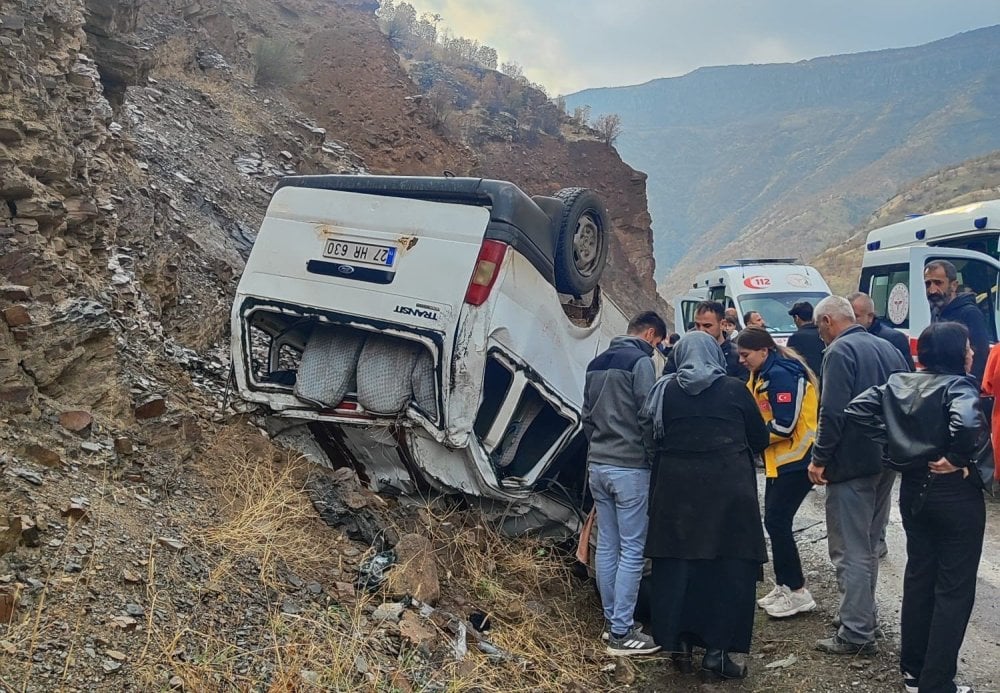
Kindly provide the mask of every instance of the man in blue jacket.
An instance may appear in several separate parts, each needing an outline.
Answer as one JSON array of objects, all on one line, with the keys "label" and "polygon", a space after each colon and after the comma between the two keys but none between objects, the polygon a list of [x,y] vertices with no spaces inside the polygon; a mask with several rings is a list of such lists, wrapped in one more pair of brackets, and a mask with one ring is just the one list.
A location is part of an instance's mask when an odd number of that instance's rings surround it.
[{"label": "man in blue jacket", "polygon": [[975,294],[969,293],[958,294],[957,268],[948,260],[933,260],[924,266],[924,284],[934,323],[952,321],[965,325],[969,332],[969,338],[974,354],[973,364],[971,373],[981,386],[990,347],[990,337],[983,312],[978,307]]},{"label": "man in blue jacket", "polygon": [[635,626],[633,617],[643,570],[651,464],[654,453],[653,444],[645,432],[652,430],[642,409],[656,379],[652,357],[655,348],[666,336],[665,322],[652,311],[639,314],[629,323],[627,335],[613,339],[608,349],[596,357],[587,367],[582,419],[584,432],[589,442],[588,459],[589,486],[594,499],[598,532],[595,566],[605,619],[608,625],[608,653],[616,656],[653,653],[660,649],[650,636]]}]

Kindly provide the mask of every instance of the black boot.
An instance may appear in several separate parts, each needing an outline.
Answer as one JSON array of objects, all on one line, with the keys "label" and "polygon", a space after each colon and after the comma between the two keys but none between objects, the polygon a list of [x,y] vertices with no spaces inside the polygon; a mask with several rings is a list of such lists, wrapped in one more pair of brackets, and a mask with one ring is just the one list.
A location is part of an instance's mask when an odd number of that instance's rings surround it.
[{"label": "black boot", "polygon": [[747,673],[747,669],[745,664],[736,664],[723,649],[707,649],[702,662],[702,672],[710,678],[719,679],[741,679],[746,677]]},{"label": "black boot", "polygon": [[692,645],[688,642],[683,640],[678,643],[677,650],[670,655],[674,666],[680,674],[690,674],[694,672],[692,652]]}]

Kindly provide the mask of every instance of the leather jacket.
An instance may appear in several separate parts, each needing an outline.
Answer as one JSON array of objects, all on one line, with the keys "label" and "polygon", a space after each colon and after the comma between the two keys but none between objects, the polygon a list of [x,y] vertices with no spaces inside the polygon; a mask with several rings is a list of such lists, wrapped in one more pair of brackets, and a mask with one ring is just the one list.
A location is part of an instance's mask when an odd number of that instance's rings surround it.
[{"label": "leather jacket", "polygon": [[943,374],[922,371],[892,374],[885,385],[870,388],[851,401],[845,411],[847,417],[866,430],[874,440],[885,445],[889,466],[905,473],[926,475],[928,463],[945,456],[955,467],[971,467],[969,477],[977,487],[983,487],[987,473],[992,478],[993,457],[988,426],[980,404],[979,388],[972,376]]}]

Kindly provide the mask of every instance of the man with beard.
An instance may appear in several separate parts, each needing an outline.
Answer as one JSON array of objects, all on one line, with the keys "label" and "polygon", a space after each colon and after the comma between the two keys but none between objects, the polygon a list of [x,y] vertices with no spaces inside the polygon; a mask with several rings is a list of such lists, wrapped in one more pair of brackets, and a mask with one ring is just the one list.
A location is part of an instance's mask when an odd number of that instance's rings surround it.
[{"label": "man with beard", "polygon": [[924,280],[927,297],[931,310],[933,322],[957,322],[964,325],[968,330],[970,343],[974,352],[973,364],[971,373],[981,385],[990,347],[990,342],[984,315],[977,305],[975,295],[971,293],[958,294],[957,268],[948,260],[935,260],[926,264],[924,271]]}]

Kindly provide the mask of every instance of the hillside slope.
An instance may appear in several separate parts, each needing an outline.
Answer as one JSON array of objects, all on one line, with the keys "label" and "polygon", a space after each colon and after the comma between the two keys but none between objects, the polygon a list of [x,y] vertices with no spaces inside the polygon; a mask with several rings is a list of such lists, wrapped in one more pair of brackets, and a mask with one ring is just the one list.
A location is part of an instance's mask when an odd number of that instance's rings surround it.
[{"label": "hillside slope", "polygon": [[721,261],[756,255],[812,255],[833,240],[843,239],[901,185],[915,177],[1000,147],[1000,114],[994,106],[1000,96],[1000,29],[999,25],[913,48],[828,57],[796,63],[702,68],[682,77],[657,80],[638,86],[589,90],[566,97],[568,105],[591,104],[594,116],[608,112],[621,113],[624,131],[617,143],[625,161],[648,172],[656,261],[671,288],[683,283],[691,273]]},{"label": "hillside slope", "polygon": [[[598,629],[590,590],[579,590],[553,547],[499,537],[484,518],[445,499],[412,503],[374,496],[351,470],[323,470],[273,446],[252,419],[227,408],[228,316],[233,292],[274,184],[282,174],[331,172],[440,173],[442,169],[497,175],[482,156],[434,131],[432,115],[375,24],[371,2],[172,0],[12,0],[0,9],[0,467],[0,688],[19,691],[302,690],[582,689],[582,681],[604,676],[589,660],[582,633]],[[576,155],[546,139],[544,159],[566,171],[538,173],[526,163],[542,151],[523,146],[506,154],[526,186],[596,185],[608,194],[626,244],[638,237],[637,257],[651,257],[642,180],[607,147],[579,142]],[[392,588],[370,595],[358,581],[364,561],[385,546],[395,546],[408,567],[404,538],[424,562],[419,586],[432,579],[441,599],[432,615],[409,602],[416,581],[399,568]],[[263,38],[290,40],[304,82],[263,88],[252,81],[254,43]],[[621,299],[630,306],[656,302],[650,261],[641,273],[618,251]],[[482,651],[465,620],[473,612],[489,613],[500,635]],[[575,159],[592,162],[613,178],[589,178]],[[384,599],[389,616],[375,612]]]},{"label": "hillside slope", "polygon": [[905,186],[872,214],[870,218],[845,241],[834,245],[813,258],[812,263],[824,275],[834,292],[842,295],[857,290],[866,235],[873,229],[903,220],[907,214],[932,212],[979,201],[1000,198],[1000,150],[988,155],[969,160],[957,165],[944,168],[922,179]]}]

